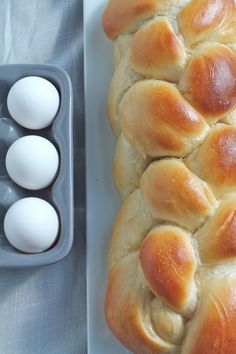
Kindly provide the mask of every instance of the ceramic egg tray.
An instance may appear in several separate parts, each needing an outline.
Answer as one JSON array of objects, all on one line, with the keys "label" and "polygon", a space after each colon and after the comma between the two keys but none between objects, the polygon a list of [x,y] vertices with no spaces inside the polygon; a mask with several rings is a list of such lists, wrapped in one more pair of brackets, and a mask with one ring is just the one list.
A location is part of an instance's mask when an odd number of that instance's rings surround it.
[{"label": "ceramic egg tray", "polygon": [[[72,131],[72,91],[70,79],[66,72],[59,68],[51,65],[40,65],[15,64],[0,66],[0,268],[21,268],[44,265],[56,262],[66,256],[71,249],[73,238],[73,164],[72,141],[73,136]],[[26,197],[39,197],[49,202],[55,209],[59,215],[60,225],[59,234],[57,240],[51,248],[44,252],[36,254],[28,254],[22,253],[11,246],[4,235],[3,226],[4,217],[8,208],[15,202],[20,199]],[[54,144],[58,151],[60,159],[59,171],[53,184],[43,190],[32,191],[24,189],[15,184],[10,178],[7,173],[5,165],[5,159],[7,151],[11,144],[19,138],[28,135],[38,135],[46,138]],[[40,76],[50,81],[58,90],[60,97],[60,106],[56,117],[51,126],[41,130],[31,130],[23,128],[12,119],[7,109],[7,95],[12,85],[18,80],[27,76]]]}]

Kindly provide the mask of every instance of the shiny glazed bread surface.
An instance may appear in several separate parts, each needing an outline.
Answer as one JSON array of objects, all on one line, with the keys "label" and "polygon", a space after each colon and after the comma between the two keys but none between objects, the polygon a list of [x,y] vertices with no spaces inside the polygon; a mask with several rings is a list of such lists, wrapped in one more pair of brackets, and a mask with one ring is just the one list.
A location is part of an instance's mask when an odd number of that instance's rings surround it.
[{"label": "shiny glazed bread surface", "polygon": [[236,349],[236,128],[235,124],[236,108],[236,9],[234,0],[110,0],[104,12],[103,27],[106,35],[115,42],[115,71],[110,87],[108,102],[108,112],[111,126],[117,138],[113,169],[114,180],[124,203],[115,221],[109,252],[109,265],[108,284],[105,302],[105,315],[109,326],[118,339],[133,352],[139,354],[235,354]]}]

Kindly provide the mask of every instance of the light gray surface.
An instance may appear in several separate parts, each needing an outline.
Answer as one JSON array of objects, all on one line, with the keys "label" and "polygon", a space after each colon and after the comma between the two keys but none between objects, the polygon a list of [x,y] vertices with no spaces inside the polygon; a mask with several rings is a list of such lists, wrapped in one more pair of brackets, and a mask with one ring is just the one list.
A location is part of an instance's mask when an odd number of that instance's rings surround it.
[{"label": "light gray surface", "polygon": [[74,116],[75,176],[75,215],[76,227],[74,245],[70,254],[62,261],[54,265],[30,270],[20,270],[0,271],[0,354],[69,354],[86,353],[86,317],[85,288],[85,228],[84,215],[85,211],[84,170],[84,149],[83,82],[82,23],[82,0],[0,0],[0,64],[17,63],[52,63],[63,67],[71,76],[74,92]]},{"label": "light gray surface", "polygon": [[86,166],[87,206],[87,289],[88,315],[88,354],[129,354],[127,350],[115,337],[109,329],[104,318],[104,301],[107,282],[107,256],[113,221],[120,206],[120,201],[112,177],[112,163],[115,145],[115,139],[108,122],[107,115],[107,97],[108,89],[113,73],[113,43],[107,39],[102,29],[101,20],[104,8],[107,0],[84,0],[84,36],[85,58],[85,95],[86,117]]}]

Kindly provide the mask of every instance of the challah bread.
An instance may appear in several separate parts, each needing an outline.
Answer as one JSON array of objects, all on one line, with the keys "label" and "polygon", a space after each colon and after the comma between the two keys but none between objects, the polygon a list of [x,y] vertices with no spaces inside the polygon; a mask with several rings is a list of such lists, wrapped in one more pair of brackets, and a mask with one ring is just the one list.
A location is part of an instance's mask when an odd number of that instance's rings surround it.
[{"label": "challah bread", "polygon": [[109,254],[109,274],[105,305],[105,313],[107,321],[114,334],[134,353],[189,353],[222,354],[235,352],[236,336],[235,328],[236,322],[236,248],[235,244],[236,226],[236,196],[227,197],[216,199],[207,184],[189,170],[183,162],[172,158],[153,162],[146,170],[141,179],[141,187],[131,194],[122,207],[114,225]]},{"label": "challah bread", "polygon": [[115,221],[109,252],[109,268],[105,307],[105,317],[112,331],[125,346],[136,354],[236,354],[236,129],[234,125],[236,116],[236,8],[234,0],[110,0],[104,12],[103,25],[105,32],[115,43],[115,73],[110,87],[108,107],[109,118],[114,132],[118,138],[113,167],[114,179],[124,203]]},{"label": "challah bread", "polygon": [[[236,24],[236,8],[233,0],[197,0],[193,1],[187,0],[133,0],[110,0],[104,13],[103,22],[104,29],[108,36],[115,41],[115,57],[116,69],[111,83],[108,104],[109,119],[114,132],[118,138],[123,133],[123,139],[118,145],[114,160],[114,178],[122,199],[126,199],[130,193],[138,187],[140,178],[151,158],[170,156],[185,157],[197,147],[203,141],[211,124],[221,120],[225,120],[230,123],[235,122],[236,86],[236,53],[235,46]],[[132,155],[120,153],[128,144],[134,147]],[[119,167],[120,165],[134,171],[126,175]],[[139,161],[134,165],[133,160]]]}]

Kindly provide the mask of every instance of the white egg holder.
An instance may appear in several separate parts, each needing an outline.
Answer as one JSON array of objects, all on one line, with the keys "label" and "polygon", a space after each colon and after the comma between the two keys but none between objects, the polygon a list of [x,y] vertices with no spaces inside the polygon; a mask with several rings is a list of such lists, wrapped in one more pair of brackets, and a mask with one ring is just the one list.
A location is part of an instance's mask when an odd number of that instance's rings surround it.
[{"label": "white egg holder", "polygon": [[[70,79],[67,73],[59,67],[45,64],[14,64],[0,66],[0,268],[22,268],[46,265],[59,261],[69,253],[73,242],[74,216],[73,189],[73,144],[72,99],[72,87]],[[9,243],[4,234],[3,225],[4,217],[9,207],[17,201],[26,197],[35,197],[43,199],[50,203],[54,207],[58,214],[60,222],[60,228],[57,240],[50,249],[41,253],[31,254],[23,253],[17,250]],[[55,180],[51,185],[44,189],[38,190],[29,190],[22,188],[13,182],[7,173],[5,165],[5,159],[7,151],[13,142],[22,137],[28,135],[36,135],[41,136],[49,140],[57,149],[60,159],[59,171]],[[26,129],[17,124],[11,117],[7,108],[7,96],[11,87],[14,83],[22,78],[29,76],[37,76],[42,77],[50,81],[57,89],[60,95],[60,106],[57,114],[51,126],[40,130],[34,130]]]}]

